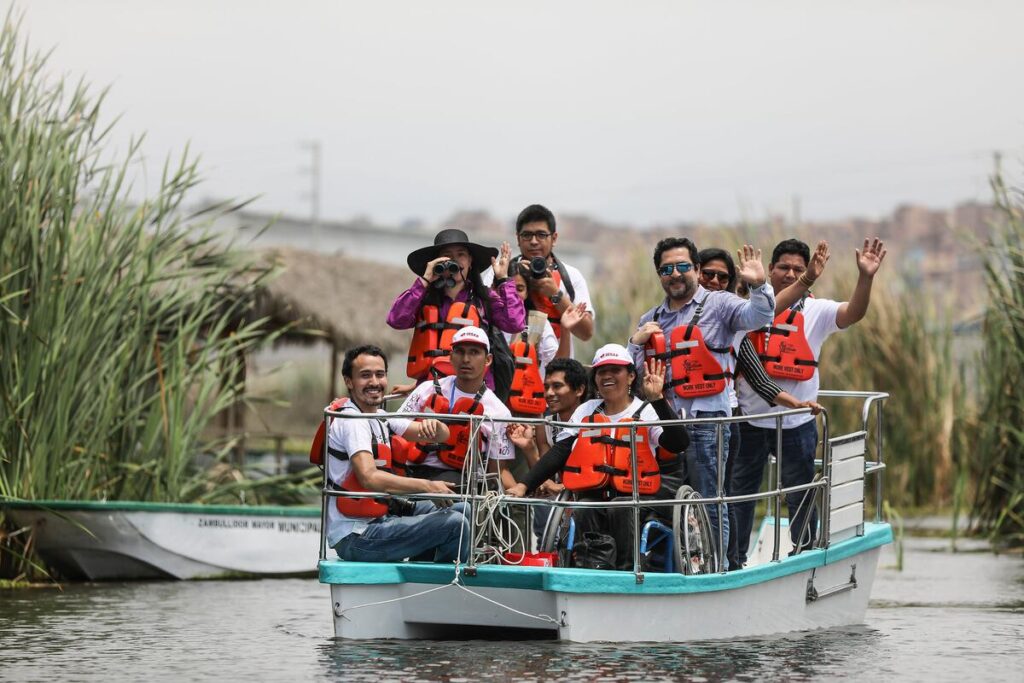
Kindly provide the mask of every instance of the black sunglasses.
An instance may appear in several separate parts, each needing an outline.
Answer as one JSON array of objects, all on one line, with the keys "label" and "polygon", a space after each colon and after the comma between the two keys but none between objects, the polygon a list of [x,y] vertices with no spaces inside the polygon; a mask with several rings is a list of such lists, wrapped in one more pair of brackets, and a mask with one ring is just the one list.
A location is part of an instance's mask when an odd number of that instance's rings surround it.
[{"label": "black sunglasses", "polygon": [[723,284],[727,284],[730,278],[728,273],[724,272],[708,270],[702,270],[700,274],[701,278],[709,281],[717,278],[718,281]]}]

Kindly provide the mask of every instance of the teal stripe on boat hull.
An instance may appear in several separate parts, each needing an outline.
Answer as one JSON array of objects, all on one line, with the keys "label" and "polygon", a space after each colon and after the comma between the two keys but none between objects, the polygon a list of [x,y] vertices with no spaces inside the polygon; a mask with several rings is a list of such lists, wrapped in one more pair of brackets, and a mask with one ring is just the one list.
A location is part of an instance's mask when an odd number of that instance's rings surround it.
[{"label": "teal stripe on boat hull", "polygon": [[[575,569],[481,565],[475,578],[463,575],[462,581],[466,586],[510,588],[575,593],[640,594],[682,594],[728,590],[761,583],[829,564],[877,548],[892,541],[891,527],[884,523],[865,523],[865,535],[838,542],[828,550],[812,550],[771,563],[729,573],[694,576],[660,573],[644,573],[644,583],[638,585],[632,572]],[[366,563],[326,560],[319,563],[320,583],[365,585],[402,583],[443,584],[451,582],[453,575],[453,565],[425,563]]]}]

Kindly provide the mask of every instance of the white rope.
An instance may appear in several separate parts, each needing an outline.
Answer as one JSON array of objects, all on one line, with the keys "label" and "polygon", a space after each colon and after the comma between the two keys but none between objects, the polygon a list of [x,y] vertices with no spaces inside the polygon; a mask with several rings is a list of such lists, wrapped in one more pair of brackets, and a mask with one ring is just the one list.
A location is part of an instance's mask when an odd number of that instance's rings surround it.
[{"label": "white rope", "polygon": [[513,608],[498,601],[494,600],[474,591],[462,584],[454,584],[460,589],[474,596],[494,605],[519,615],[536,620],[552,623],[559,626],[564,625],[562,621],[554,618],[548,615],[542,614],[533,615]]}]

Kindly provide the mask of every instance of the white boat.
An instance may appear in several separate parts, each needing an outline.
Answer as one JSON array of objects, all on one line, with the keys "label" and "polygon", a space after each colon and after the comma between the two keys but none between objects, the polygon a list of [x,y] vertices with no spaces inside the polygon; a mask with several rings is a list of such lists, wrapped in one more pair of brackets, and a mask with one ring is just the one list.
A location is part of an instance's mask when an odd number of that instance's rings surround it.
[{"label": "white boat", "polygon": [[[705,564],[702,574],[641,571],[642,536],[639,532],[633,572],[596,570],[551,566],[520,566],[471,562],[463,566],[413,562],[362,563],[328,559],[321,540],[320,582],[330,585],[336,637],[354,639],[392,638],[479,637],[487,630],[506,640],[525,635],[577,642],[673,642],[758,636],[859,624],[864,620],[881,547],[892,541],[891,527],[880,519],[880,502],[871,521],[865,521],[865,476],[874,474],[879,487],[882,469],[881,404],[887,394],[863,392],[820,392],[823,397],[863,400],[863,429],[829,439],[827,415],[823,418],[821,476],[809,485],[784,489],[777,482],[771,491],[744,497],[690,498],[680,520],[701,518],[702,506],[760,498],[772,500],[775,508],[788,490],[815,489],[820,515],[815,547],[789,556],[792,547],[786,521],[775,516],[764,519],[746,567],[725,574]],[[874,460],[867,459],[868,413],[876,403],[877,434]],[[675,532],[675,546],[688,548],[680,557],[692,556],[693,529]],[[324,505],[340,494],[324,488]],[[524,499],[506,499],[506,504],[538,504]],[[675,564],[690,572],[694,566],[685,559]],[[710,527],[703,522],[699,527],[706,536]],[[485,496],[470,497],[482,504]],[[769,481],[778,481],[770,471]]]},{"label": "white boat", "polygon": [[0,506],[16,525],[31,529],[33,546],[47,564],[57,569],[63,577],[97,580],[150,579],[198,579],[255,576],[265,577],[311,575],[316,571],[315,553],[320,533],[320,509],[315,507],[233,506],[129,502],[45,501],[2,501]]}]

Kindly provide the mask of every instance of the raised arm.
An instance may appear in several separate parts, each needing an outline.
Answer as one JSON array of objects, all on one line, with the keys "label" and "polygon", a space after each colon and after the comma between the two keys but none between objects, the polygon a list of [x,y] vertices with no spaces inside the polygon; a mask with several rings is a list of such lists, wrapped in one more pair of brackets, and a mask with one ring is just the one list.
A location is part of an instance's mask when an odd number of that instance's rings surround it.
[{"label": "raised arm", "polygon": [[836,319],[837,326],[841,329],[849,327],[862,319],[867,312],[874,278],[886,254],[883,242],[877,238],[871,241],[866,238],[863,244],[863,250],[855,250],[856,261],[859,273],[857,282],[853,293],[849,300],[841,304],[837,312]]}]

